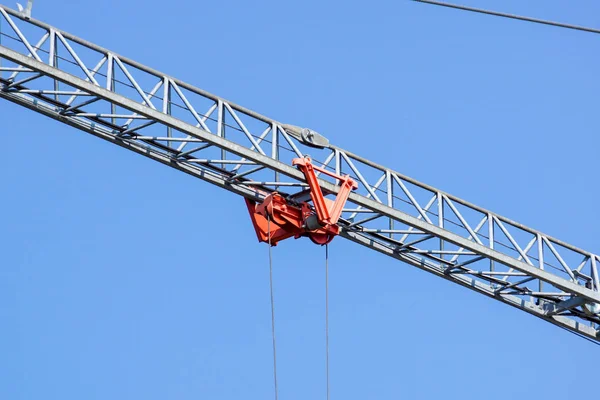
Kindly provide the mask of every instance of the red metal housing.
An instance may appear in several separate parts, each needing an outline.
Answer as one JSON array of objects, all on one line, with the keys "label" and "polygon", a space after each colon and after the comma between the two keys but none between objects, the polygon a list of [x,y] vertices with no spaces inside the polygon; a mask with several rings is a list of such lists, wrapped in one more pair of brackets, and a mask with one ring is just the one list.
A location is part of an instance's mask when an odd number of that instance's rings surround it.
[{"label": "red metal housing", "polygon": [[[259,241],[270,243],[273,247],[280,241],[291,237],[298,238],[306,235],[315,243],[321,245],[329,243],[339,232],[338,222],[345,204],[351,191],[357,189],[358,185],[350,176],[339,176],[319,167],[312,165],[310,157],[293,159],[292,164],[298,167],[304,175],[308,185],[312,206],[307,202],[302,202],[297,205],[288,203],[284,197],[275,191],[267,196],[263,202],[259,204],[246,198],[246,203]],[[325,198],[319,184],[315,171],[332,177],[340,181],[340,189],[334,202]]]}]

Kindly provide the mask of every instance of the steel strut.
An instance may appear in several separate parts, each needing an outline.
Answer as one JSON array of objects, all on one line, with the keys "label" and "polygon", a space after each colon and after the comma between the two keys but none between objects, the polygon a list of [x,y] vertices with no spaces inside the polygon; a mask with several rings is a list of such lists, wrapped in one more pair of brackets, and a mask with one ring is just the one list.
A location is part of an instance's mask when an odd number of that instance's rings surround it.
[{"label": "steel strut", "polygon": [[[291,237],[298,238],[305,236],[310,238],[315,244],[324,245],[332,241],[339,233],[339,227],[337,223],[342,213],[343,208],[351,191],[358,188],[357,183],[347,175],[341,176],[330,172],[325,169],[313,165],[309,157],[292,159],[292,165],[296,166],[303,174],[307,183],[312,205],[307,202],[292,204],[277,192],[270,193],[261,204],[251,200],[245,199],[259,242],[269,242],[269,234],[271,246],[276,246],[278,242]],[[335,200],[326,199],[319,184],[315,171],[339,180],[340,189]],[[270,231],[268,219],[270,217]]]}]

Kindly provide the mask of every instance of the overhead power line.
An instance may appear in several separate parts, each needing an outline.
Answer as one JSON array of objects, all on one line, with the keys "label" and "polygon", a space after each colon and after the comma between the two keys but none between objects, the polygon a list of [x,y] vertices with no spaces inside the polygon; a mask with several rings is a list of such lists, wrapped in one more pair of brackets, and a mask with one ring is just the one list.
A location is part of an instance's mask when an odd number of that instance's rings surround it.
[{"label": "overhead power line", "polygon": [[553,26],[592,33],[600,34],[600,30],[586,27],[556,22],[552,21],[533,18],[511,14],[475,8],[431,0],[412,0],[418,2],[447,7],[462,10],[484,14],[496,16],[518,20]]}]

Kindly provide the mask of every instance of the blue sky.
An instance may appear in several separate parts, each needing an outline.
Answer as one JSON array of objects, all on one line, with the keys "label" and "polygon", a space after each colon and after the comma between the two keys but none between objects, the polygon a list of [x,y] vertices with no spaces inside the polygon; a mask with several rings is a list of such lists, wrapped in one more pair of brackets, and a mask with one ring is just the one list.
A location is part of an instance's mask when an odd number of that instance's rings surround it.
[{"label": "blue sky", "polygon": [[[435,7],[404,0],[361,2],[307,0],[300,2],[105,1],[82,7],[78,1],[35,1],[34,17],[283,122],[312,127],[339,146],[587,250],[599,252],[597,161],[599,36]],[[21,108],[2,101],[2,182],[0,238],[4,255],[0,275],[0,399],[260,399],[273,398],[267,246],[258,244],[241,198]],[[597,347],[536,318],[338,238],[330,246],[331,399],[439,399],[574,398],[588,395],[597,381]],[[324,249],[301,239],[280,244],[274,251],[280,399],[324,398]],[[597,27],[597,1],[461,1],[462,4]]]}]

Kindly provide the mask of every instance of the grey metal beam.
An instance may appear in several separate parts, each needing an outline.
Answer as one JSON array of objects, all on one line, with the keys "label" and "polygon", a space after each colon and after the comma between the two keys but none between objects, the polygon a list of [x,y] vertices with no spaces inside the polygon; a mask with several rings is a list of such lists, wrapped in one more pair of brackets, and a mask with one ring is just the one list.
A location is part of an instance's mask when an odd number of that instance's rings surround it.
[{"label": "grey metal beam", "polygon": [[[295,168],[211,133],[141,104],[43,63],[25,56],[0,45],[0,57],[9,60],[76,88],[134,112],[147,118],[207,142],[293,178],[303,181],[303,175]],[[600,303],[600,294],[543,270],[531,266],[483,245],[479,244],[446,230],[361,195],[351,193],[349,199],[358,205],[423,231],[430,233],[451,243],[485,256],[490,259],[508,266],[550,283],[558,288],[569,291],[594,302]],[[319,184],[326,190],[332,193],[337,193],[338,189],[334,184],[320,179]]]},{"label": "grey metal beam", "polygon": [[493,291],[490,291],[490,287],[470,278],[459,275],[448,275],[433,264],[414,258],[409,255],[395,253],[386,246],[374,241],[355,232],[342,231],[341,236],[363,246],[399,260],[403,262],[480,293],[526,312],[553,324],[582,335],[595,341],[600,341],[600,333],[594,328],[576,322],[569,318],[556,315],[547,315],[542,307],[513,295],[498,294]]},{"label": "grey metal beam", "polygon": [[[276,121],[35,20],[23,20],[11,10],[0,5],[0,18],[10,18],[10,28],[33,24],[45,30],[41,39],[22,34],[32,29],[23,29],[13,36],[24,42],[12,48],[0,45],[0,59],[4,68],[0,72],[0,97],[4,98],[248,198],[260,199],[277,188],[298,192],[306,185],[303,175],[284,160],[310,152],[315,162],[341,174],[351,174],[361,182],[358,191],[351,194],[341,220],[343,236],[415,266],[427,265],[430,272],[529,312],[531,304],[537,307],[535,313],[543,313],[537,304],[559,304],[565,296],[580,299],[583,304],[600,303],[597,266],[598,256],[553,238],[332,145],[319,149],[309,146],[293,128]],[[544,315],[544,319],[591,338],[600,322],[600,315],[572,312],[562,315]],[[338,186],[321,175],[319,181],[324,193],[337,194]],[[8,75],[16,71],[39,74],[34,80],[26,78],[14,83]],[[61,91],[72,96],[66,102],[60,100],[57,82],[69,87]],[[45,43],[50,36],[49,50],[23,45],[27,43]],[[126,81],[119,83],[114,72],[115,65],[126,74]],[[70,44],[65,51],[54,46],[52,37]],[[372,213],[374,217],[353,222],[357,213]],[[524,285],[533,281],[539,289],[536,293]],[[499,286],[513,290],[515,295],[497,291]],[[260,147],[263,141],[270,144],[269,155]],[[78,45],[90,50],[83,55],[77,53]],[[70,56],[76,68],[64,69],[68,62]],[[63,61],[58,65],[55,61],[62,51]],[[430,199],[427,204],[418,202],[419,197]],[[423,235],[440,239],[422,241]],[[158,98],[161,103],[157,108],[151,103]],[[177,118],[171,114],[174,109],[180,111]],[[447,219],[453,215],[457,216],[458,222]],[[553,265],[547,260],[557,260],[558,265]],[[394,239],[393,234],[402,235],[401,239]],[[214,149],[219,149],[220,156],[215,156]],[[99,84],[104,76],[107,84]],[[47,51],[50,57],[41,57]],[[214,121],[216,128],[208,127]]]}]

